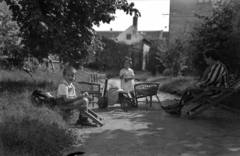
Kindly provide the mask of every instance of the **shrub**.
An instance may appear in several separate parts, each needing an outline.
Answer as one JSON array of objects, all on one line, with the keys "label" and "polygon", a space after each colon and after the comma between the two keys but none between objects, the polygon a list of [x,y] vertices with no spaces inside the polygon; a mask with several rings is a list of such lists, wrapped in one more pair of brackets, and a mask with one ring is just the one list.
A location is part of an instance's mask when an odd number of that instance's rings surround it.
[{"label": "shrub", "polygon": [[163,59],[165,59],[161,56],[163,56],[163,53],[165,53],[167,49],[167,46],[164,40],[151,40],[151,47],[149,53],[149,57],[148,57],[149,59],[147,63],[147,70],[151,72],[153,76],[154,75],[157,75],[158,73],[162,73],[166,67],[163,64]]},{"label": "shrub", "polygon": [[[30,76],[23,71],[16,70],[10,71],[0,70],[1,79],[0,84],[1,87],[0,94],[0,155],[9,156],[17,156],[21,155],[28,156],[34,155],[39,156],[45,155],[56,156],[61,155],[61,150],[70,146],[78,142],[78,138],[74,131],[70,130],[67,126],[61,115],[63,114],[56,110],[52,110],[45,107],[35,107],[30,103],[29,96],[34,89],[39,88],[45,91],[50,91],[55,92],[58,84],[61,79],[62,72],[58,72],[54,73],[50,72],[44,72],[40,71],[32,74],[36,82],[34,82]],[[85,74],[81,73],[79,77]]]},{"label": "shrub", "polygon": [[160,84],[159,90],[164,92],[171,93],[176,93],[181,94],[186,88],[194,85],[197,81],[197,77],[181,77],[183,76],[173,77],[159,76],[154,78],[148,79],[148,82],[159,82]]},{"label": "shrub", "polygon": [[164,76],[172,76],[173,74],[172,70],[168,68],[164,70],[162,74]]},{"label": "shrub", "polygon": [[130,46],[124,43],[115,42],[114,40],[104,37],[102,37],[101,40],[102,44],[101,48],[99,48],[96,50],[95,61],[88,65],[91,67],[97,70],[103,71],[107,71],[110,69],[116,70],[120,70],[122,67],[122,60],[127,56],[128,56],[130,50]]}]

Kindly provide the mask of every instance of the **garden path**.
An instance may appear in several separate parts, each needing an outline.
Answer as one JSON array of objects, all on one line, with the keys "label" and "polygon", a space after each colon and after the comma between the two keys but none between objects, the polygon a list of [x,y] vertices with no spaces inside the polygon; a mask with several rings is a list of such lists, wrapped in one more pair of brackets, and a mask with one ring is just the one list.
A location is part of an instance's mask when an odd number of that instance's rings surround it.
[{"label": "garden path", "polygon": [[[82,139],[82,145],[71,149],[71,151],[78,150],[86,152],[83,156],[240,156],[240,116],[217,108],[210,109],[195,119],[189,120],[185,114],[185,109],[183,109],[183,115],[179,117],[174,117],[169,115],[162,110],[157,103],[154,103],[153,107],[148,107],[145,103],[140,103],[139,108],[135,108],[127,112],[122,111],[117,104],[105,110],[99,110],[96,106],[92,108],[100,115],[104,118],[104,126],[95,128],[80,128],[76,129]],[[159,92],[160,99],[164,104],[170,99],[177,98],[170,94]]]}]

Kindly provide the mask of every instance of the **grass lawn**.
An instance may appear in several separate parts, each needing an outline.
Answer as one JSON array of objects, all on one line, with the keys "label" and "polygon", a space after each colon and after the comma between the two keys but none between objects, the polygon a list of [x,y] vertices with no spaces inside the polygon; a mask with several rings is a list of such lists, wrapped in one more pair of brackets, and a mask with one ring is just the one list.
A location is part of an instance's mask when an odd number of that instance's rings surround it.
[{"label": "grass lawn", "polygon": [[[53,110],[46,107],[34,107],[30,100],[30,96],[33,90],[38,88],[44,91],[50,92],[54,95],[56,94],[56,90],[59,83],[62,79],[62,71],[55,72],[41,71],[32,74],[34,79],[24,71],[16,70],[11,71],[1,70],[0,73],[1,77],[0,78],[0,128],[0,156],[16,156],[20,155],[29,156],[35,155],[36,156],[40,156],[44,155],[55,156],[61,155],[61,150],[68,147],[81,141],[78,136],[74,131],[70,130],[66,122],[62,117],[61,111],[57,109]],[[78,71],[77,77],[77,81],[87,81],[89,71]],[[79,90],[77,90],[78,94]]]},{"label": "grass lawn", "polygon": [[[62,79],[62,71],[53,72],[41,71],[32,74],[33,78],[24,71],[15,70],[11,71],[1,70],[0,73],[0,115],[0,156],[21,156],[19,155],[30,156],[34,155],[37,156],[47,155],[52,156],[60,156],[63,149],[69,147],[74,144],[81,142],[77,134],[69,128],[67,123],[63,118],[61,111],[56,109],[53,110],[46,107],[34,107],[29,98],[33,90],[38,88],[44,91],[50,92],[54,95],[56,94],[56,90],[59,83]],[[198,80],[194,77],[167,77],[159,76],[147,79],[148,82],[159,82],[160,86],[159,90],[170,93],[177,93],[179,94],[186,88],[193,85]],[[77,81],[87,81],[88,75],[91,71],[78,71],[77,77]],[[78,93],[80,92],[76,82],[75,84]],[[239,99],[237,95],[235,99]]]}]

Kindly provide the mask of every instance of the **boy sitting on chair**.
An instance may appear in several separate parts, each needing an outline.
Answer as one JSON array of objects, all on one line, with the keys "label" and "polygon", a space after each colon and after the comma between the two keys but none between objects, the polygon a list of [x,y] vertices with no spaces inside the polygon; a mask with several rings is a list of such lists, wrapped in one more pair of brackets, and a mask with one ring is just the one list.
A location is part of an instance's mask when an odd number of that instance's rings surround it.
[{"label": "boy sitting on chair", "polygon": [[[89,102],[88,98],[89,96],[87,92],[84,93],[78,96],[76,96],[76,93],[74,85],[71,83],[75,80],[76,72],[77,72],[75,68],[71,67],[66,67],[63,71],[63,80],[59,85],[57,90],[57,94],[56,98],[57,104],[63,105],[82,106],[86,108],[86,110]],[[85,116],[81,115],[81,113],[80,111],[79,118],[76,123],[77,125],[86,126],[96,126],[96,124],[94,124],[88,120],[89,119]]]}]

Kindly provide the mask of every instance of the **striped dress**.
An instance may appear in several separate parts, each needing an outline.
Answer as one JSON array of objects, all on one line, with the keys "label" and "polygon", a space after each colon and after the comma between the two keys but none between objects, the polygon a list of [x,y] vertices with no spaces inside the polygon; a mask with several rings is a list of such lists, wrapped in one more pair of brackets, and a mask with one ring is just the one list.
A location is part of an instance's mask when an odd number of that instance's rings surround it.
[{"label": "striped dress", "polygon": [[[222,87],[227,88],[228,86],[228,72],[225,66],[225,65],[220,62],[217,63],[211,66],[209,71],[204,81],[205,82],[205,86],[210,87]],[[213,91],[209,93],[208,96],[215,97],[221,93],[218,91]]]}]

